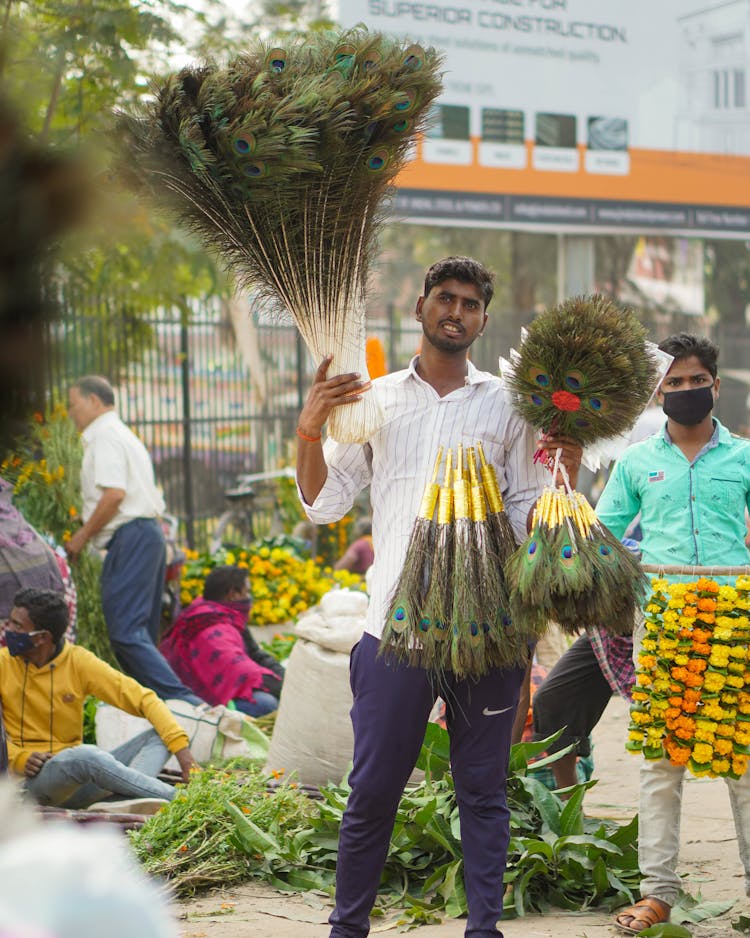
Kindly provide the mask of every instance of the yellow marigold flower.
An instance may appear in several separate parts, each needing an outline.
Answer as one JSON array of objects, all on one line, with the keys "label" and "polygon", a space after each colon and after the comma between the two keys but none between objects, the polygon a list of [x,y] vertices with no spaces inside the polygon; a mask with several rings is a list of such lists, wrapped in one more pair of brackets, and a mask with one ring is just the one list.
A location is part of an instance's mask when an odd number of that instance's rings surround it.
[{"label": "yellow marigold flower", "polygon": [[631,712],[631,719],[633,723],[644,726],[653,722],[650,713],[636,710]]},{"label": "yellow marigold flower", "polygon": [[737,590],[733,587],[728,585],[723,585],[719,587],[718,596],[720,600],[727,602],[734,602],[738,596]]},{"label": "yellow marigold flower", "polygon": [[708,692],[713,693],[720,691],[724,687],[727,682],[727,678],[723,675],[715,672],[709,672],[705,675],[704,686]]},{"label": "yellow marigold flower", "polygon": [[732,761],[732,769],[733,773],[739,776],[743,775],[746,772],[748,763],[748,757],[741,754],[734,754]]},{"label": "yellow marigold flower", "polygon": [[713,747],[705,743],[696,743],[693,747],[692,752],[692,756],[695,761],[702,764],[711,762],[713,755]]},{"label": "yellow marigold flower", "polygon": [[68,513],[71,518],[75,518],[78,514],[78,512],[75,506],[71,505],[68,510]]}]

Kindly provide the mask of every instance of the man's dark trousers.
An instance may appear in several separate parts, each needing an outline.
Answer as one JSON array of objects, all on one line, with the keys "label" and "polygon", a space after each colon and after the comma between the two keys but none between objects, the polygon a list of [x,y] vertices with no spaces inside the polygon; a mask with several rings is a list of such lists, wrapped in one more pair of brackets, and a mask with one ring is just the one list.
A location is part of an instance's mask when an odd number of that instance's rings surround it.
[{"label": "man's dark trousers", "polygon": [[350,672],[354,701],[351,713],[355,736],[353,766],[349,779],[351,791],[340,830],[336,887],[336,907],[330,918],[331,938],[363,938],[369,933],[369,915],[376,896],[400,797],[418,756],[429,714],[438,694],[446,700],[452,771],[459,809],[468,915],[465,934],[471,938],[496,938],[502,910],[503,882],[509,838],[509,812],[505,795],[511,731],[524,672],[522,668],[505,671],[494,669],[478,680],[458,680],[449,674],[438,687],[429,672],[378,656],[378,639],[366,633],[352,652]]},{"label": "man's dark trousers", "polygon": [[162,699],[182,699],[199,706],[203,701],[182,683],[156,646],[158,640],[166,562],[165,540],[161,526],[156,519],[138,518],[119,527],[108,544],[101,580],[103,610],[111,643],[116,657],[123,670],[144,686],[152,689]]}]

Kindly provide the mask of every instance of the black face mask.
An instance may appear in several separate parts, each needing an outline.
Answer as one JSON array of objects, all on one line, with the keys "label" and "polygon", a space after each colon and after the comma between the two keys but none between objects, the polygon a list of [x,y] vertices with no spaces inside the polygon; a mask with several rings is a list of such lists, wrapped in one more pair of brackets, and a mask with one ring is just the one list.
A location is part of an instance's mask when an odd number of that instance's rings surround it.
[{"label": "black face mask", "polygon": [[685,426],[695,426],[703,421],[713,409],[715,403],[712,391],[713,385],[694,389],[664,393],[663,398],[662,408],[667,417],[679,424]]}]

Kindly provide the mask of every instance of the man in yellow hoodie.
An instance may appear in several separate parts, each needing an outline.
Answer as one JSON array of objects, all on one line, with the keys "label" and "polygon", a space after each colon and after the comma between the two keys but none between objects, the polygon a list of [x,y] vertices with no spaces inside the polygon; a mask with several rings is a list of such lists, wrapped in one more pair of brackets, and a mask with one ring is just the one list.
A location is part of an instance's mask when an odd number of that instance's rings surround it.
[{"label": "man in yellow hoodie", "polygon": [[[171,753],[177,757],[185,782],[196,763],[189,748],[188,737],[156,694],[107,665],[88,650],[64,641],[68,620],[68,609],[61,595],[49,590],[25,589],[16,594],[6,633],[7,648],[0,649],[0,699],[7,735],[10,773],[23,776],[26,790],[39,804],[81,809],[105,798],[155,798],[172,800],[176,790],[156,778]],[[82,744],[83,704],[90,694],[129,713],[149,719],[153,727],[109,753],[96,746]]]}]

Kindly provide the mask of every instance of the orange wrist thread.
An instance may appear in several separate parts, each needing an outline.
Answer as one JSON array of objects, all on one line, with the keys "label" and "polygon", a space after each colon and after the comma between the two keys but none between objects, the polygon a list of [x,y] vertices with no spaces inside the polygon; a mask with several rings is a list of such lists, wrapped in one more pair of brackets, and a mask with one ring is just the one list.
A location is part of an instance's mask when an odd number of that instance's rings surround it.
[{"label": "orange wrist thread", "polygon": [[299,438],[307,442],[313,443],[321,441],[321,435],[313,437],[306,434],[298,427],[296,429],[296,433]]}]

